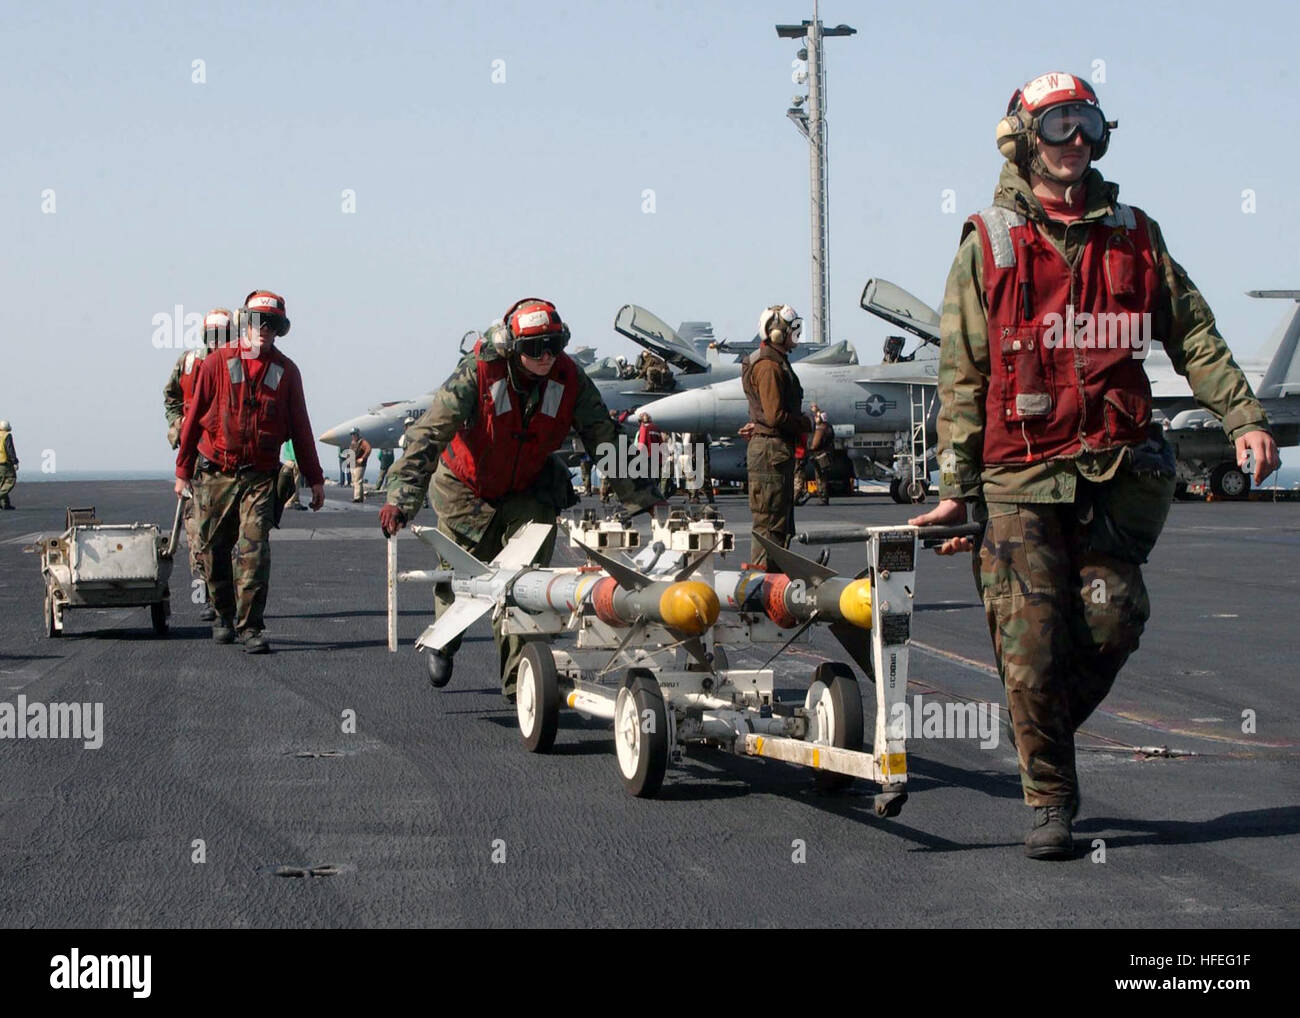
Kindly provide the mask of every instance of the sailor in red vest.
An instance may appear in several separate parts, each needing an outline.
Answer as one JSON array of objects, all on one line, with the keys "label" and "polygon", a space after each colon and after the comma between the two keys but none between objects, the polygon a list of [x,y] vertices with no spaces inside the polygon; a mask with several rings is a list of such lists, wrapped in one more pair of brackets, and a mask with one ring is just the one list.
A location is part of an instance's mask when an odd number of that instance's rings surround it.
[{"label": "sailor in red vest", "polygon": [[248,653],[265,653],[270,649],[262,630],[270,575],[269,533],[274,523],[281,445],[292,439],[299,466],[312,492],[311,508],[318,511],[324,501],[323,479],[297,366],[275,348],[275,340],[290,331],[284,298],[260,289],[249,294],[239,314],[243,331],[239,342],[215,350],[203,360],[189,413],[184,418],[177,458],[175,490],[179,496],[192,479],[199,520],[199,545],[216,615],[212,639],[228,644],[239,638]]},{"label": "sailor in red vest", "polygon": [[[203,324],[203,346],[183,352],[177,361],[164,389],[164,407],[168,428],[168,442],[173,450],[179,446],[182,424],[192,402],[200,367],[206,355],[216,348],[236,341],[235,316],[227,308],[215,308],[205,316]],[[203,582],[205,587],[204,604],[199,617],[207,622],[216,618],[199,551],[198,523],[194,498],[185,499],[183,517],[189,550],[192,577]]]},{"label": "sailor in red vest", "polygon": [[[482,561],[491,561],[516,532],[530,522],[555,523],[558,513],[578,502],[566,467],[553,455],[575,430],[589,456],[601,464],[622,504],[633,511],[647,510],[662,499],[651,482],[623,479],[618,430],[594,385],[565,350],[570,334],[552,302],[528,297],[512,305],[438,391],[428,411],[405,431],[405,455],[390,469],[387,502],[379,514],[382,530],[389,538],[415,517],[429,492],[440,530]],[[503,636],[498,623],[494,625],[504,694],[513,701],[516,667],[524,645],[520,638]],[[450,680],[458,640],[444,653],[428,651],[427,665],[432,686],[442,687]],[[436,611],[439,616],[455,601],[449,590],[436,593]],[[554,533],[535,558],[535,564],[548,565],[554,546]]]},{"label": "sailor in red vest", "polygon": [[[1252,460],[1257,484],[1280,464],[1266,416],[1222,338],[1206,302],[1166,247],[1160,229],[1141,209],[1118,202],[1118,188],[1090,166],[1106,152],[1115,124],[1107,121],[1090,84],[1067,73],[1041,75],[1015,92],[996,133],[1005,160],[993,205],[968,220],[945,293],[939,373],[938,441],[942,502],[912,524],[964,523],[968,505],[986,526],[974,565],[1010,713],[1025,801],[1036,813],[1024,847],[1031,859],[1068,859],[1074,854],[1071,825],[1080,803],[1073,734],[1105,697],[1125,660],[1136,648],[1150,610],[1140,568],[1159,537],[1173,493],[1175,462],[1158,426],[1152,426],[1151,389],[1142,364],[1151,341],[1159,341],[1198,399],[1218,416],[1243,465]],[[975,547],[969,537],[945,542],[942,555]]]}]

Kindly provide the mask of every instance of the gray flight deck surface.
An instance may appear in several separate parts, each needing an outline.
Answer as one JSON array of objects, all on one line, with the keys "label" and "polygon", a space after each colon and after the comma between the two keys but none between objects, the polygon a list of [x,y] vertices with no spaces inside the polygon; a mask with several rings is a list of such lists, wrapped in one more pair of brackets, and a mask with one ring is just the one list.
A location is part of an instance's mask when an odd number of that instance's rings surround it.
[{"label": "gray flight deck surface", "polygon": [[[42,636],[39,557],[23,550],[33,533],[61,531],[65,505],[96,505],[104,522],[170,521],[171,498],[165,481],[20,484],[13,496],[20,510],[0,515],[0,702],[103,702],[103,748],[56,740],[0,742],[0,924],[6,927],[193,926],[1156,926],[1294,926],[1300,918],[1300,504],[1177,504],[1146,573],[1154,610],[1143,645],[1079,740],[1083,809],[1075,830],[1079,857],[1068,864],[1027,861],[1020,846],[1027,823],[1011,747],[983,750],[975,740],[911,739],[909,800],[897,820],[873,815],[870,784],[830,797],[815,791],[810,771],[713,752],[689,755],[656,801],[630,799],[617,777],[609,726],[564,711],[554,754],[534,757],[522,749],[513,710],[501,697],[487,621],[471,629],[446,690],[430,690],[412,643],[428,620],[429,591],[402,585],[399,654],[385,650],[385,561],[375,502],[353,507],[336,487],[321,514],[289,513],[274,539],[268,631],[276,653],[258,658],[212,642],[188,596],[185,558],[174,570],[172,635],[155,639],[145,609],[70,613],[63,638]],[[967,555],[943,560],[926,551],[919,566],[910,694],[1001,701]],[[799,524],[902,522],[910,511],[876,495],[798,509]],[[777,688],[801,692],[820,656],[843,657],[827,633],[781,659]],[[720,501],[744,552],[750,519],[743,498]],[[429,550],[405,534],[398,547],[402,568],[430,568]],[[861,545],[834,545],[831,565],[855,573],[865,560]],[[1140,759],[1131,747],[1165,746],[1197,756]],[[337,865],[334,875],[285,877],[276,868]],[[1255,711],[1257,735],[1242,734],[1242,711]],[[732,656],[732,665],[762,661],[753,648]],[[1094,839],[1105,840],[1105,864],[1090,859]],[[347,710],[356,711],[356,735],[340,731]],[[207,862],[191,861],[202,838]]]}]

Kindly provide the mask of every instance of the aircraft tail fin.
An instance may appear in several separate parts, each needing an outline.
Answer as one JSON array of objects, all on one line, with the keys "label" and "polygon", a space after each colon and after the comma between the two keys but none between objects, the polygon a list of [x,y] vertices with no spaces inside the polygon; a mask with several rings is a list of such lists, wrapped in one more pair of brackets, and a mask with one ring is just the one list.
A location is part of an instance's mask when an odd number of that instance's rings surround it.
[{"label": "aircraft tail fin", "polygon": [[1278,339],[1275,351],[1256,394],[1259,399],[1275,399],[1300,393],[1300,291],[1250,291],[1251,296],[1288,297],[1295,299],[1295,303],[1277,333]]}]

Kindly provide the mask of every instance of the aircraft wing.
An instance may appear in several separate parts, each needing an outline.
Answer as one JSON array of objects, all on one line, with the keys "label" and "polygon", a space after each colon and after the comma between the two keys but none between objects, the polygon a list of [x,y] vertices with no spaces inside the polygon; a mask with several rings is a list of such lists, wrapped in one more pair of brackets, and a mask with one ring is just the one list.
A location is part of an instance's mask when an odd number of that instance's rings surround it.
[{"label": "aircraft wing", "polygon": [[643,308],[629,304],[620,308],[613,323],[615,331],[662,358],[683,373],[700,373],[709,371],[708,358],[686,341],[673,329],[663,321]]}]

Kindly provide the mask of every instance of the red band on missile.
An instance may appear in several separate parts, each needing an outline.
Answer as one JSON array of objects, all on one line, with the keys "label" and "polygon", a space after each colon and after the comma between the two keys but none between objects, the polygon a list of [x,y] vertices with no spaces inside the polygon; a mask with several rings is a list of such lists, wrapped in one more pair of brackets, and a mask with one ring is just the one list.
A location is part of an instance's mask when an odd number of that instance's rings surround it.
[{"label": "red band on missile", "polygon": [[609,625],[616,627],[625,627],[627,623],[616,614],[614,607],[614,599],[618,586],[617,581],[611,577],[607,577],[597,582],[592,594],[592,604],[599,619]]},{"label": "red band on missile", "polygon": [[781,628],[794,628],[799,622],[788,610],[785,601],[785,593],[790,584],[790,578],[784,574],[768,574],[764,581],[765,612],[772,621]]}]

